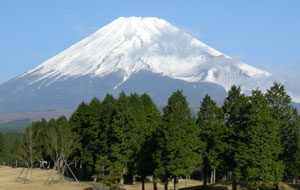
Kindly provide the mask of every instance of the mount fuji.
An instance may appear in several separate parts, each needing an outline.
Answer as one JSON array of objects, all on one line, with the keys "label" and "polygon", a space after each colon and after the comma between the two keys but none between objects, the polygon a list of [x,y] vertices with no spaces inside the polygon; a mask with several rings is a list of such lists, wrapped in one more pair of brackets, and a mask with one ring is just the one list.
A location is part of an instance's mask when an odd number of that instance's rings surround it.
[{"label": "mount fuji", "polygon": [[165,104],[172,92],[178,89],[183,91],[192,105],[198,105],[201,100],[206,93],[218,102],[222,102],[228,90],[233,84],[241,86],[242,92],[247,93],[256,88],[265,89],[272,84],[270,78],[271,74],[267,72],[241,62],[230,57],[208,46],[182,30],[162,19],[150,17],[131,17],[127,18],[121,17],[103,27],[94,33],[29,71],[0,85],[0,113],[66,109],[73,109],[82,101],[88,101],[94,97],[103,98],[107,92],[116,96],[123,90],[127,93],[148,93],[157,104]]}]

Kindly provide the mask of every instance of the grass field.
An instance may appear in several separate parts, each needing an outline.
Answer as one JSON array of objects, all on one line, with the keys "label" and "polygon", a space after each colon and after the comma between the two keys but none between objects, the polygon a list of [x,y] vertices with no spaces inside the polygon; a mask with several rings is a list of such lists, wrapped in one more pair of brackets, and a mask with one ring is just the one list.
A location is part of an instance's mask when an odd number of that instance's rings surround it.
[{"label": "grass field", "polygon": [[[183,178],[183,180],[179,180],[179,190],[186,190],[185,187],[193,187],[188,189],[192,190],[201,190],[202,183],[201,181],[193,180],[189,180],[185,181]],[[231,190],[232,188],[230,183],[226,183],[228,184],[220,184],[208,185],[207,190]],[[285,183],[281,183],[280,185],[280,189],[283,190],[300,190],[300,184],[293,184]],[[138,183],[135,185],[124,185],[123,188],[125,188],[127,190],[141,190],[141,185],[142,184]],[[153,188],[152,183],[146,183],[145,188],[147,190],[153,190]],[[173,183],[174,182],[170,181],[168,186],[169,190],[173,190],[174,188]],[[245,190],[248,189],[242,186],[238,186],[238,190]],[[164,188],[164,186],[158,184],[158,190],[163,190]]]},{"label": "grass field", "polygon": [[[58,175],[59,174],[55,173],[54,178],[54,183],[49,185],[45,185],[48,175],[49,169],[48,171],[39,169],[40,168],[33,169],[33,183],[24,183],[24,181],[20,180],[17,183],[16,180],[22,169],[21,167],[16,169],[10,167],[0,166],[0,189],[7,190],[82,190],[86,188],[90,187],[90,185],[83,183],[78,184],[74,182],[70,182],[66,181],[62,184],[58,184]],[[202,182],[197,180],[189,180],[179,179],[179,189],[183,190],[187,187],[195,187],[191,190],[200,190],[201,188]],[[209,185],[207,190],[231,190],[231,184],[216,184],[214,185]],[[280,185],[280,189],[291,190],[300,190],[300,184],[291,184],[283,183]],[[141,183],[138,183],[134,185],[125,185],[121,188],[128,190],[141,190]],[[152,183],[145,183],[145,190],[153,190],[153,186]],[[169,190],[174,190],[173,182],[171,180],[169,183]],[[158,190],[161,190],[165,189],[163,185],[158,184]],[[239,187],[239,189],[245,189],[240,187]]]},{"label": "grass field", "polygon": [[[184,179],[180,179],[178,185],[179,189],[182,188],[195,186],[199,186],[202,185],[202,182],[197,180],[189,180],[185,181]],[[134,185],[124,185],[123,188],[125,188],[127,190],[141,190],[141,183],[138,183]],[[145,185],[145,189],[148,190],[153,190],[153,184],[151,183],[146,183]],[[169,190],[170,190],[174,189],[173,182],[170,182],[168,186]],[[159,184],[157,185],[159,190],[164,190],[164,186]]]},{"label": "grass field", "polygon": [[19,168],[15,169],[10,167],[6,167],[0,166],[0,189],[7,190],[82,190],[88,187],[90,187],[88,184],[80,183],[79,186],[74,182],[71,183],[66,181],[62,184],[58,184],[57,181],[58,181],[58,177],[57,172],[54,176],[54,180],[56,180],[56,183],[48,185],[45,185],[46,179],[47,181],[48,174],[45,170],[37,169],[33,169],[33,182],[31,183],[24,183],[24,181],[20,181],[20,179],[17,183],[16,180],[19,174],[22,170],[22,168]]}]

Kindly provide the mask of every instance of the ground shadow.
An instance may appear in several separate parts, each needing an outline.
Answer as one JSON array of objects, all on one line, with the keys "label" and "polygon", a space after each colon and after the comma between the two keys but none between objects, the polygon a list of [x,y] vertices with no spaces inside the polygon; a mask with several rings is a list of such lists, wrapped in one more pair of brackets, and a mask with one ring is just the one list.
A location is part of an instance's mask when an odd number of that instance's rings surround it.
[{"label": "ground shadow", "polygon": [[[208,185],[205,190],[227,190],[228,185],[220,184],[216,184],[212,185]],[[204,190],[203,186],[201,185],[197,186],[193,186],[184,188],[179,188],[179,190]]]},{"label": "ground shadow", "polygon": [[286,183],[285,184],[293,189],[298,190],[300,189],[300,184]]}]

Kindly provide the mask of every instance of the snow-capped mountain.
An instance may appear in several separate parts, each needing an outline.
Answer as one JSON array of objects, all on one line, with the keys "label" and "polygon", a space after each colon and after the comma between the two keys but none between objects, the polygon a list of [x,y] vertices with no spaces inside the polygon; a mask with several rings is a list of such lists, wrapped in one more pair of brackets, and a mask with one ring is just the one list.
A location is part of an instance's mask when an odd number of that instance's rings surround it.
[{"label": "snow-capped mountain", "polygon": [[241,86],[242,90],[246,93],[258,87],[264,89],[271,84],[267,82],[270,75],[269,73],[238,61],[212,48],[164,20],[150,17],[145,18],[137,17],[120,17],[69,48],[20,76],[0,85],[0,112],[7,111],[18,111],[36,109],[62,108],[76,106],[80,101],[89,99],[95,96],[101,98],[107,93],[117,94],[122,90],[129,93],[134,92],[140,93],[147,92],[159,103],[165,102],[171,92],[181,88],[193,104],[199,103],[205,93],[210,93],[216,99],[221,99],[226,95],[226,91],[234,84]]}]

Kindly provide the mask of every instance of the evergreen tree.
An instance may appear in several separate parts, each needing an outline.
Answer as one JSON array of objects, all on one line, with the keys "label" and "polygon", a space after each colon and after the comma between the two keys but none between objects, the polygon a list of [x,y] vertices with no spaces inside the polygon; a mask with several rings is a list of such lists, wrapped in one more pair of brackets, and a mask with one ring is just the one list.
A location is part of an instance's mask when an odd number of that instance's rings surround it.
[{"label": "evergreen tree", "polygon": [[0,131],[0,152],[2,152],[4,148],[5,144],[3,135]]},{"label": "evergreen tree", "polygon": [[293,130],[289,133],[291,134],[289,138],[290,143],[288,147],[288,152],[287,150],[283,151],[288,155],[284,160],[285,164],[285,175],[288,179],[292,179],[294,184],[296,180],[300,175],[300,117],[298,114],[296,109],[294,109],[293,115],[298,115],[296,116],[297,118],[295,122],[294,120],[294,124],[293,127],[289,130]]},{"label": "evergreen tree", "polygon": [[[155,167],[154,158],[154,154],[157,148],[156,146],[157,142],[156,133],[161,123],[161,118],[160,113],[156,106],[153,102],[150,96],[146,94],[143,94],[140,98],[142,102],[144,111],[146,117],[146,121],[143,133],[144,135],[144,140],[141,148],[137,155],[137,171],[140,176],[141,176],[142,184],[142,190],[145,190],[145,180],[146,176],[154,175],[153,174],[154,170],[156,166]],[[156,180],[154,177],[153,182],[154,187],[156,187]]]},{"label": "evergreen tree", "polygon": [[218,107],[214,101],[209,97],[211,96],[206,95],[201,103],[200,109],[198,113],[198,118],[196,123],[197,123],[200,129],[200,137],[201,141],[206,143],[205,146],[205,150],[203,154],[203,160],[204,168],[203,166],[204,182],[203,184],[205,188],[207,183],[208,173],[210,171],[212,171],[212,176],[211,176],[213,183],[215,180],[215,171],[220,164],[222,160],[221,156],[225,148],[224,144],[225,126],[222,109]]},{"label": "evergreen tree", "polygon": [[127,166],[129,174],[131,174],[128,176],[132,179],[132,183],[135,184],[135,179],[137,175],[138,169],[138,155],[141,150],[146,138],[147,124],[146,125],[147,119],[143,103],[140,97],[135,93],[129,96],[130,108],[133,117],[134,123],[131,130],[134,135],[135,146],[133,147],[134,149],[130,159],[131,163],[130,161]]},{"label": "evergreen tree", "polygon": [[243,129],[245,128],[246,120],[245,116],[248,99],[245,95],[241,94],[241,90],[240,87],[232,86],[228,93],[228,95],[223,104],[222,108],[223,108],[226,127],[226,138],[225,136],[226,148],[224,154],[224,160],[228,169],[232,174],[232,189],[235,190],[237,189],[237,181],[242,177],[241,164],[244,160],[240,160],[238,156],[237,158],[237,154],[239,147],[243,141]]},{"label": "evergreen tree", "polygon": [[85,104],[87,103],[82,102],[71,116],[69,121],[71,129],[74,132],[81,137],[82,137],[80,141],[80,146],[79,146],[76,154],[80,161],[83,162],[84,176],[89,178],[90,177],[94,174],[94,164],[95,164],[93,155],[92,154],[88,147],[90,142],[89,136],[94,134],[89,134],[91,127],[91,112],[89,109],[89,105]]},{"label": "evergreen tree", "polygon": [[87,121],[85,128],[82,129],[81,137],[85,139],[84,141],[83,139],[83,144],[82,152],[85,163],[91,172],[92,175],[96,172],[94,171],[97,158],[100,155],[102,147],[101,148],[100,136],[104,130],[100,127],[100,120],[102,109],[101,103],[97,98],[93,98],[89,104],[87,108]]},{"label": "evergreen tree", "polygon": [[22,142],[21,137],[18,136],[15,140],[13,146],[11,148],[11,160],[13,161],[17,161],[18,163],[18,165],[23,165],[24,167],[24,163],[20,163],[21,160],[22,162],[22,154],[21,156],[22,148]]},{"label": "evergreen tree", "polygon": [[278,161],[278,156],[282,149],[280,142],[280,138],[273,118],[272,117],[268,101],[260,90],[254,90],[249,98],[249,102],[246,107],[245,120],[246,123],[240,132],[241,133],[240,138],[235,156],[238,168],[240,168],[244,176],[249,189],[257,189],[263,185],[267,185],[270,181],[276,184],[280,175],[282,167],[282,163]]},{"label": "evergreen tree", "polygon": [[194,118],[192,118],[186,97],[182,93],[182,91],[175,91],[168,100],[168,105],[163,109],[164,113],[163,120],[163,125],[160,134],[158,144],[158,159],[156,159],[157,164],[157,168],[155,172],[160,176],[162,181],[167,185],[167,180],[170,175],[174,180],[174,189],[178,190],[178,176],[187,176],[191,174],[195,168],[195,165],[199,163],[201,155],[196,153],[199,143],[198,132],[198,128],[196,127]]},{"label": "evergreen tree", "polygon": [[116,110],[116,102],[117,102],[112,95],[108,94],[107,94],[101,104],[102,108],[101,114],[100,117],[100,127],[102,131],[99,138],[100,140],[100,145],[101,149],[97,151],[101,151],[100,152],[99,154],[105,156],[110,154],[111,152],[111,145],[114,143],[112,137],[112,128],[113,118],[115,114]]},{"label": "evergreen tree", "polygon": [[294,179],[298,177],[300,173],[299,156],[298,156],[300,151],[299,136],[300,127],[299,122],[299,117],[296,109],[291,106],[291,97],[287,94],[283,85],[279,83],[275,82],[273,86],[267,91],[266,96],[269,102],[270,108],[271,106],[272,116],[275,120],[276,126],[281,138],[281,143],[283,147],[283,151],[280,155],[280,160],[283,160],[285,165],[285,177],[289,179]]},{"label": "evergreen tree", "polygon": [[[132,97],[130,98],[126,96],[124,92],[121,92],[118,100],[116,105],[117,109],[113,118],[112,127],[112,138],[113,144],[111,145],[112,151],[111,153],[112,157],[112,161],[115,167],[119,169],[119,175],[122,176],[126,173],[129,174],[134,175],[134,165],[132,165],[135,160],[135,156],[138,151],[141,147],[141,142],[140,142],[142,134],[141,133],[141,125],[140,125],[142,121],[139,113],[137,112],[142,110],[136,105],[131,105],[134,101],[138,101],[138,97]],[[135,107],[136,111],[132,108]],[[123,181],[120,182],[122,185]]]},{"label": "evergreen tree", "polygon": [[107,94],[104,99],[101,103],[101,110],[99,122],[99,128],[101,131],[99,134],[98,140],[99,142],[99,146],[97,150],[97,160],[95,165],[95,169],[96,175],[95,173],[94,177],[99,179],[103,182],[102,183],[109,186],[113,186],[117,184],[117,181],[121,178],[118,174],[118,170],[115,168],[113,168],[112,161],[112,152],[111,145],[115,144],[113,137],[113,130],[112,128],[113,118],[116,111],[116,101],[112,95],[108,94]]}]

